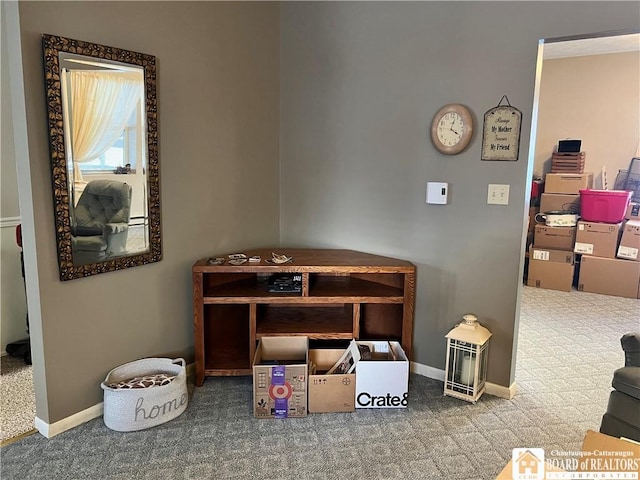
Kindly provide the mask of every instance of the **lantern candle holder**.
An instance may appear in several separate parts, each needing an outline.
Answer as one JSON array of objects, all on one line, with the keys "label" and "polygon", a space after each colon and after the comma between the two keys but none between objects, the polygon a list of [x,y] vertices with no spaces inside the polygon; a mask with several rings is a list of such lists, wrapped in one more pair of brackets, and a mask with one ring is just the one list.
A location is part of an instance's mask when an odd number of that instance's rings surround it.
[{"label": "lantern candle holder", "polygon": [[447,351],[444,390],[444,395],[454,397],[475,403],[484,392],[486,380],[488,349],[488,343],[492,334],[489,330],[479,324],[476,316],[471,314],[463,315],[463,321],[459,324],[446,335],[447,341]]}]

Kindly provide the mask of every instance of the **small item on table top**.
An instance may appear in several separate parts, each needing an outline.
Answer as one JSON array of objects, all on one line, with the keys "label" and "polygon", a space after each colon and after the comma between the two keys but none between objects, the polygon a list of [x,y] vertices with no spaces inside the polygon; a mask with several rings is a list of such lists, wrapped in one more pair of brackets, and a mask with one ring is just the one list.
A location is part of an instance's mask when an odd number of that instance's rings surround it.
[{"label": "small item on table top", "polygon": [[237,258],[229,260],[229,264],[236,266],[241,265],[247,262],[247,258]]},{"label": "small item on table top", "polygon": [[273,252],[272,253],[272,260],[271,258],[272,263],[279,264],[287,263],[291,261],[292,261],[293,257],[282,254],[277,254]]},{"label": "small item on table top", "polygon": [[207,263],[210,265],[223,265],[225,262],[225,258],[223,257],[216,257],[214,258],[212,257],[207,259]]}]

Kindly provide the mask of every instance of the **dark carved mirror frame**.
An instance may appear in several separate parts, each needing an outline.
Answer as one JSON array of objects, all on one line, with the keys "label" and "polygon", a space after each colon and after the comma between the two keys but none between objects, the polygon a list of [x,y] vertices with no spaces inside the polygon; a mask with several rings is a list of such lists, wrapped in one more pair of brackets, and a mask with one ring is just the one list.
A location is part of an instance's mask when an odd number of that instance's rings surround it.
[{"label": "dark carved mirror frame", "polygon": [[[56,236],[60,279],[64,281],[153,263],[161,260],[161,227],[158,154],[157,139],[156,65],[154,56],[62,37],[45,34],[42,39],[50,147],[53,189]],[[126,256],[121,256],[95,263],[79,265],[73,263],[71,232],[70,205],[67,165],[67,157],[65,149],[59,55],[62,51],[105,60],[140,66],[144,71],[146,107],[148,213],[149,243],[148,251]]]}]

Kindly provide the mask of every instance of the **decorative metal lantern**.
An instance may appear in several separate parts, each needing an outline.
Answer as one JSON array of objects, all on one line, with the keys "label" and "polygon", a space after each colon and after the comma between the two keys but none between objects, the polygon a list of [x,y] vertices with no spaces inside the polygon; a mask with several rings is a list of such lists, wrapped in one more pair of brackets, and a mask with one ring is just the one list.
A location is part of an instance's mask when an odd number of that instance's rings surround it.
[{"label": "decorative metal lantern", "polygon": [[475,403],[485,390],[488,350],[488,342],[492,334],[486,328],[479,324],[476,315],[468,314],[463,316],[463,322],[459,324],[446,335],[447,341],[447,351],[444,390],[445,395],[455,397]]}]

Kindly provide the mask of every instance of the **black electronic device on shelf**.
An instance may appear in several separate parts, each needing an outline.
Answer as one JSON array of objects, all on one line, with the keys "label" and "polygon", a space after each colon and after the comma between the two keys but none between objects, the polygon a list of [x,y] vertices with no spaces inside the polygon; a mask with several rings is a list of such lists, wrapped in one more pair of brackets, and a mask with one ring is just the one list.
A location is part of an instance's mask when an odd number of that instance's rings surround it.
[{"label": "black electronic device on shelf", "polygon": [[267,291],[271,293],[302,293],[302,275],[298,273],[273,274],[269,278],[267,284]]}]

